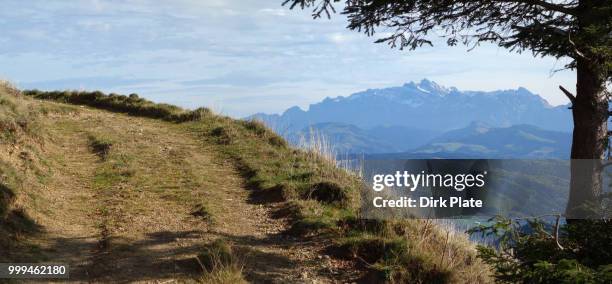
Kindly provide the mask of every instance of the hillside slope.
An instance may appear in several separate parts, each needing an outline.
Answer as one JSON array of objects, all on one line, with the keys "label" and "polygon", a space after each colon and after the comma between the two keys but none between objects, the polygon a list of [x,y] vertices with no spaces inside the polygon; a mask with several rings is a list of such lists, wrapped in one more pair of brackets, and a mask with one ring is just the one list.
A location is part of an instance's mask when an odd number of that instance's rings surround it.
[{"label": "hillside slope", "polygon": [[[81,92],[21,92],[4,85],[0,91],[2,129],[12,129],[1,145],[0,249],[7,252],[0,255],[0,262],[66,262],[71,264],[71,281],[150,282],[170,280],[225,283],[250,281],[279,283],[294,282],[349,282],[373,278],[402,281],[488,282],[488,269],[476,258],[474,249],[461,234],[450,234],[432,225],[430,221],[412,220],[403,222],[367,221],[356,218],[360,180],[316,154],[290,148],[285,141],[258,123],[236,120],[212,114],[206,109],[187,111],[171,106],[153,104],[134,95],[130,97]],[[88,105],[104,110],[70,104]]]}]

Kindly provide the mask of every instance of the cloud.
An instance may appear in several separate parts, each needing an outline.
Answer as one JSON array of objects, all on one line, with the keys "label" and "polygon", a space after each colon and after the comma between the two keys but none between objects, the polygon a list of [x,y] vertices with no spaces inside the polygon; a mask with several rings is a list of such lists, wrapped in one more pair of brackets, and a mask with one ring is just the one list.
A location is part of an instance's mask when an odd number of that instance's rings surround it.
[{"label": "cloud", "polygon": [[140,79],[112,76],[102,77],[104,76],[96,76],[92,77],[75,77],[51,80],[24,82],[19,84],[19,87],[26,89],[31,89],[35,88],[45,90],[69,90],[73,89],[100,90],[108,90],[116,88],[122,88],[160,81],[156,79]]},{"label": "cloud", "polygon": [[269,74],[267,75],[259,73],[239,72],[229,72],[229,73],[211,78],[185,81],[181,82],[184,85],[193,87],[196,86],[226,86],[249,87],[259,87],[268,86],[277,83],[286,82],[289,78],[282,75],[275,75]]},{"label": "cloud", "polygon": [[276,16],[283,17],[288,15],[288,13],[286,9],[280,8],[264,8],[257,11],[260,13]]},{"label": "cloud", "polygon": [[336,32],[338,33],[333,33],[328,36],[330,41],[336,44],[344,44],[354,40],[356,37],[353,35],[351,35],[346,33],[342,33]]},{"label": "cloud", "polygon": [[383,44],[373,44],[374,39],[346,29],[346,17],[336,14],[333,19],[312,20],[311,10],[289,9],[280,5],[282,0],[180,0],[173,1],[135,0],[118,1],[100,0],[71,2],[59,1],[28,1],[6,0],[0,13],[2,37],[0,41],[0,76],[33,88],[93,88],[126,93],[136,92],[158,101],[174,102],[189,107],[211,104],[223,105],[230,115],[241,116],[260,111],[279,112],[293,105],[305,106],[326,96],[346,95],[367,88],[386,87],[428,77],[448,86],[455,85],[463,89],[507,89],[522,85],[544,95],[554,103],[562,103],[555,85],[573,85],[574,77],[562,72],[549,79],[549,72],[555,63],[553,59],[533,59],[529,54],[511,55],[493,46],[483,46],[469,53],[463,48],[451,48],[441,45],[409,52],[394,50]]}]

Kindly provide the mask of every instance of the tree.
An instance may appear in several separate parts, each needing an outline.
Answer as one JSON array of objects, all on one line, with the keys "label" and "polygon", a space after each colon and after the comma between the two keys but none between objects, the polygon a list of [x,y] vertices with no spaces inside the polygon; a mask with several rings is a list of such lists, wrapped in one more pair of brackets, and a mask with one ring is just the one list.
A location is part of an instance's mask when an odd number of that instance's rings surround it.
[{"label": "tree", "polygon": [[561,91],[570,99],[574,123],[571,157],[571,174],[570,197],[566,212],[568,217],[581,217],[587,213],[582,205],[595,203],[602,190],[601,174],[602,162],[608,149],[608,141],[609,94],[605,86],[612,80],[612,1],[605,0],[431,0],[286,0],[283,4],[291,7],[312,8],[314,18],[335,13],[338,5],[343,5],[342,13],[348,17],[348,29],[362,32],[371,37],[381,29],[393,31],[375,40],[379,43],[387,43],[393,47],[415,49],[425,45],[433,45],[432,34],[442,35],[448,45],[464,44],[472,48],[483,42],[493,43],[516,52],[530,51],[536,56],[552,56],[556,58],[571,58],[571,63],[564,67],[576,70],[577,82],[575,95],[560,86]]}]

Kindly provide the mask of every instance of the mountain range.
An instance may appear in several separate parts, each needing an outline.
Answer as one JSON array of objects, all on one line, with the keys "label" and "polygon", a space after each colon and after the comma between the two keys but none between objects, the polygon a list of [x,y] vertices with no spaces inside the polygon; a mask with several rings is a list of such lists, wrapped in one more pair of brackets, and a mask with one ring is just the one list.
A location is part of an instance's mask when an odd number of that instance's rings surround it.
[{"label": "mountain range", "polygon": [[546,100],[524,88],[493,91],[462,91],[454,87],[447,88],[425,78],[417,83],[411,82],[398,87],[371,89],[345,97],[327,98],[320,102],[310,105],[307,111],[295,106],[280,114],[256,114],[247,118],[260,120],[295,144],[302,144],[317,135],[325,137],[337,153],[405,153],[429,156],[449,155],[489,157],[540,158],[568,158],[572,124],[571,112],[566,105],[553,107]]}]

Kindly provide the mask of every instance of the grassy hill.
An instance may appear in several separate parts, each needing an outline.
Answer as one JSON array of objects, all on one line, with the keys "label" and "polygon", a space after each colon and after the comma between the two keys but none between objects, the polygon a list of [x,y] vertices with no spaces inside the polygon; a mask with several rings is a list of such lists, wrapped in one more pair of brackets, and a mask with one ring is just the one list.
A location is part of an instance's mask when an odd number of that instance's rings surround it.
[{"label": "grassy hill", "polygon": [[173,280],[212,283],[267,282],[347,282],[358,281],[482,283],[490,281],[488,268],[478,259],[474,248],[464,235],[448,231],[428,220],[384,221],[360,219],[358,210],[360,180],[352,174],[337,168],[334,162],[317,153],[290,148],[285,141],[258,122],[236,120],[215,114],[204,108],[191,111],[168,105],[149,102],[135,95],[125,96],[95,92],[56,92],[20,91],[3,82],[0,88],[0,127],[2,131],[0,150],[0,251],[0,262],[66,262],[71,264],[71,279],[77,281],[154,281]]}]

